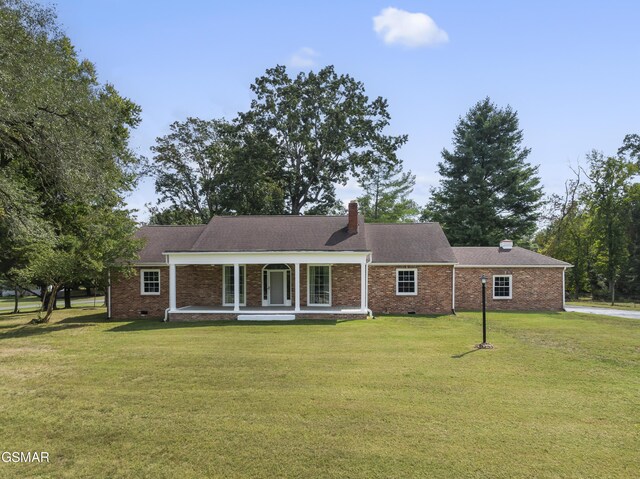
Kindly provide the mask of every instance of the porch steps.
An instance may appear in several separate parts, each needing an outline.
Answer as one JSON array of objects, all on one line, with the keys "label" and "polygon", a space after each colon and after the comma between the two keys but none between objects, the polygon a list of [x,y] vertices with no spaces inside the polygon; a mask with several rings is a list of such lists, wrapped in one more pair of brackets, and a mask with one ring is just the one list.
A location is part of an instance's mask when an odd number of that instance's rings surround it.
[{"label": "porch steps", "polygon": [[237,319],[240,321],[290,321],[295,320],[295,315],[291,314],[241,314],[243,315],[238,315]]}]

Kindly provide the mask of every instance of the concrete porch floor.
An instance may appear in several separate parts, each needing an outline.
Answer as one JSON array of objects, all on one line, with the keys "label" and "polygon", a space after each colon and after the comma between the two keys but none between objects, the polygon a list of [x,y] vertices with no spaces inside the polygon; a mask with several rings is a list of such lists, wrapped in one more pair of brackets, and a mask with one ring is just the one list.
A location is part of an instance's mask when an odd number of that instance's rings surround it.
[{"label": "concrete porch floor", "polygon": [[[306,306],[300,308],[299,314],[365,314],[368,312],[362,310],[358,307],[312,307]],[[294,306],[277,306],[255,307],[245,307],[241,306],[239,313],[244,314],[284,314],[296,312]],[[184,306],[170,312],[174,314],[178,313],[213,313],[234,313],[234,308],[231,306],[227,307],[215,306]]]}]

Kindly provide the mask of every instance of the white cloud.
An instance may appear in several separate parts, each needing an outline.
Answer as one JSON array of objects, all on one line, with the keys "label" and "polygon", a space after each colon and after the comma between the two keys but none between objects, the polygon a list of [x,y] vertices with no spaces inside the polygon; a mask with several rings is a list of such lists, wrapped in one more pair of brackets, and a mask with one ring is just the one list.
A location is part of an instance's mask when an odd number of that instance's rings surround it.
[{"label": "white cloud", "polygon": [[389,7],[382,10],[379,15],[373,18],[374,29],[377,34],[383,39],[386,44],[398,44],[410,47],[428,46],[448,42],[448,34],[435,23],[432,18],[423,13],[412,13],[392,7]]},{"label": "white cloud", "polygon": [[289,61],[290,66],[300,68],[306,68],[314,66],[316,63],[315,59],[320,55],[314,50],[311,48],[305,47],[301,48],[292,55]]}]

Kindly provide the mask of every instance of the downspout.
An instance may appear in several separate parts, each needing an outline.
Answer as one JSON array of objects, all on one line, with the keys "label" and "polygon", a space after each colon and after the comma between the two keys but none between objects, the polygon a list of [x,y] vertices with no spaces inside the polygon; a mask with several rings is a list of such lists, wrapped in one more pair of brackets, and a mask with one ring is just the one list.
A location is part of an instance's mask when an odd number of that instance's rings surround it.
[{"label": "downspout", "polygon": [[371,261],[371,257],[369,254],[365,262],[366,266],[365,273],[365,303],[366,309],[368,316],[369,317],[373,318],[373,313],[371,309],[369,309],[368,304],[369,282],[369,264]]},{"label": "downspout", "polygon": [[566,294],[565,278],[566,272],[566,267],[563,268],[562,281],[562,308],[565,312],[566,310],[566,304],[565,306]]},{"label": "downspout", "polygon": [[455,285],[456,287],[455,279],[456,281],[455,274],[456,274],[455,269],[455,264],[453,264],[452,269],[452,314],[456,316],[456,310],[455,312],[456,307],[455,300],[456,290]]},{"label": "downspout", "polygon": [[108,270],[108,276],[107,297],[107,319],[111,319],[112,314],[111,313],[111,279],[110,270]]},{"label": "downspout", "polygon": [[[169,321],[169,317],[168,314],[171,308],[170,304],[169,307],[165,309],[165,311],[163,321],[165,323]],[[165,261],[168,266],[170,262],[168,255],[165,255]],[[171,282],[171,277],[169,280],[170,284]],[[175,281],[175,278],[173,278],[173,281]],[[169,285],[169,288],[171,288],[171,285]],[[169,295],[171,295],[171,292],[169,292]],[[168,300],[171,302],[171,299]]]}]

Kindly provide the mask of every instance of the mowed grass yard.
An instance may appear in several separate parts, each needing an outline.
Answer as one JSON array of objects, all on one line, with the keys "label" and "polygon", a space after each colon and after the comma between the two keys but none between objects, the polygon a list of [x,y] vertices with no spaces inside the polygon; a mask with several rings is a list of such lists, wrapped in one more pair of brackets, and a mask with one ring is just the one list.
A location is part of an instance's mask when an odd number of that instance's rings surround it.
[{"label": "mowed grass yard", "polygon": [[43,326],[24,325],[34,314],[0,315],[0,435],[2,451],[49,451],[50,464],[0,464],[1,477],[343,477],[347,478],[468,477],[512,478],[517,477],[639,477],[640,466],[640,321],[568,313],[540,314],[489,313],[489,338],[496,350],[473,350],[481,335],[479,313],[462,313],[455,317],[386,317],[364,321],[255,324],[230,322],[186,324],[149,321],[107,322],[103,310],[76,309],[56,312],[53,324]]}]

